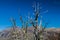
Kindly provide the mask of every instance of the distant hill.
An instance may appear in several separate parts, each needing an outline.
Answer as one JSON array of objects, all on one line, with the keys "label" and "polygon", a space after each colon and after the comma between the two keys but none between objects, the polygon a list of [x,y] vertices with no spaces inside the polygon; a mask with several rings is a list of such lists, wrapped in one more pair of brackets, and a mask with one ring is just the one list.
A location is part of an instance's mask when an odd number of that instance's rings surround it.
[{"label": "distant hill", "polygon": [[[20,39],[18,40],[23,40],[23,34],[22,29],[21,29],[18,27],[16,27],[16,29],[15,27],[13,31],[13,28],[9,28],[0,32],[0,40],[15,40]],[[59,39],[60,40],[59,36],[60,38],[60,28],[55,29],[53,28],[48,28],[50,29],[45,29],[44,33],[43,31],[44,36],[44,40],[47,40],[50,39],[52,40],[57,39],[55,40]],[[33,27],[29,27],[27,33],[28,31],[27,35],[28,33],[28,38],[29,40],[33,40],[33,35],[34,37],[33,30],[34,28]]]}]

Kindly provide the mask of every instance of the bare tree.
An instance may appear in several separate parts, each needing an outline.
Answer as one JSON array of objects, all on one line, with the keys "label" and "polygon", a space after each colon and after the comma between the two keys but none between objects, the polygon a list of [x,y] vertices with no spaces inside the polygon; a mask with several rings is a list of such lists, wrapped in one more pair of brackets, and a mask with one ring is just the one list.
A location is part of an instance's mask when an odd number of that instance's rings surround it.
[{"label": "bare tree", "polygon": [[17,28],[16,23],[14,18],[11,18],[12,26],[12,30],[11,28],[8,40],[20,40],[20,31],[17,30]]},{"label": "bare tree", "polygon": [[[21,18],[23,17],[20,17],[21,23],[22,21],[22,26],[23,38],[24,40],[28,40],[28,38],[27,35],[28,37],[27,32],[28,24],[28,20],[24,22],[25,21]],[[25,24],[25,25],[24,26],[24,24]]]}]

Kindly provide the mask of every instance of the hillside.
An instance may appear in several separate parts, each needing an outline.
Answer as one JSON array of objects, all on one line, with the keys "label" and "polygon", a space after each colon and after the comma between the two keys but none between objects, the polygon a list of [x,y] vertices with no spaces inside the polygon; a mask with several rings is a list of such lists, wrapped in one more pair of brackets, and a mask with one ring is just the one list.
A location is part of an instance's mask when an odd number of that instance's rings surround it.
[{"label": "hillside", "polygon": [[[25,34],[21,31],[23,30],[18,27],[16,27],[14,31],[13,28],[11,28],[4,30],[1,32],[0,33],[0,40],[24,40],[24,36],[22,35]],[[51,29],[46,29],[43,33],[44,38],[43,36],[44,40],[60,40],[59,36],[60,38],[60,27],[59,29],[55,29],[49,28]],[[33,35],[34,35],[33,32],[33,27],[29,27],[27,33],[28,37],[27,35],[28,39],[29,40],[34,40]]]}]

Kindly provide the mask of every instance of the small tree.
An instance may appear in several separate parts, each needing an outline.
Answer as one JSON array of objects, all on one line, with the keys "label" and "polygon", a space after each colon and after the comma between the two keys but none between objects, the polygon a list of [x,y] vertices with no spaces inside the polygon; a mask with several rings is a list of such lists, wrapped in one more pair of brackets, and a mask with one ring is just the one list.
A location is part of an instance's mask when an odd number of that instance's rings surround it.
[{"label": "small tree", "polygon": [[16,25],[15,19],[13,18],[11,18],[12,26],[12,30],[11,28],[8,40],[20,40],[20,31],[16,30],[17,26]]},{"label": "small tree", "polygon": [[[28,23],[28,21],[26,21],[24,22],[22,18],[23,17],[20,17],[21,23],[22,21],[22,26],[23,38],[24,40],[28,40],[28,39],[27,35],[28,37],[27,33]],[[24,25],[25,23],[25,27]]]}]

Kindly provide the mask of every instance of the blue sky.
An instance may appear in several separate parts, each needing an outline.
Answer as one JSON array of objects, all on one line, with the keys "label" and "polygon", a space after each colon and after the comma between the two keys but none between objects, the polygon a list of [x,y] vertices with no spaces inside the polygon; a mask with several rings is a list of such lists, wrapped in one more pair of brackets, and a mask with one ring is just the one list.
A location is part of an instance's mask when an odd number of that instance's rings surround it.
[{"label": "blue sky", "polygon": [[34,1],[40,2],[40,6],[42,7],[41,13],[45,11],[42,10],[48,10],[48,12],[43,14],[42,15],[46,22],[47,20],[49,24],[48,27],[48,28],[55,27],[56,28],[60,28],[60,1],[58,0],[0,0],[0,30],[2,30],[6,28],[8,28],[12,25],[10,21],[10,18],[13,17],[16,19],[17,26],[21,26],[21,23],[19,17],[19,12],[20,14],[24,19],[24,16],[28,16],[28,13],[29,11],[32,17],[33,11],[32,6]]}]

